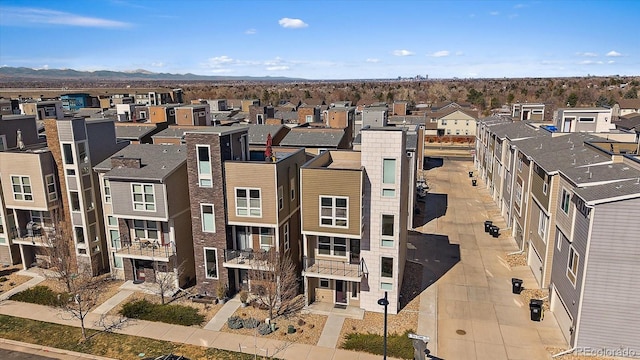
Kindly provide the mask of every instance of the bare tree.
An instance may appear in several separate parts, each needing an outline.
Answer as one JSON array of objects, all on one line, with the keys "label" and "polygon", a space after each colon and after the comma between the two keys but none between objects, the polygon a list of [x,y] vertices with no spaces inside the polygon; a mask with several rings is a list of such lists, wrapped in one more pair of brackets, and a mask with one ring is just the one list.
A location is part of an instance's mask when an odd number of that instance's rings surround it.
[{"label": "bare tree", "polygon": [[170,272],[168,268],[167,270],[168,265],[163,264],[159,264],[159,261],[154,261],[154,265],[155,275],[154,283],[157,287],[158,294],[160,295],[162,304],[165,304],[165,299],[167,294],[176,290],[177,290],[177,283],[180,275],[184,270],[186,266],[186,262],[184,261],[174,269]]},{"label": "bare tree", "polygon": [[45,251],[49,264],[49,270],[46,274],[46,276],[60,281],[64,283],[68,292],[72,292],[72,285],[73,279],[77,274],[78,268],[76,260],[73,236],[69,224],[54,214],[54,218],[55,230],[49,233],[44,234],[43,243]]},{"label": "bare tree", "polygon": [[89,268],[87,268],[80,273],[70,276],[70,290],[68,299],[61,299],[61,307],[63,311],[69,314],[74,318],[80,321],[80,325],[82,332],[82,339],[87,340],[85,319],[92,309],[98,304],[99,296],[103,289],[104,283],[108,279],[104,277],[93,277]]},{"label": "bare tree", "polygon": [[269,312],[269,319],[283,314],[290,309],[295,300],[298,293],[298,279],[295,266],[288,254],[282,254],[272,248],[271,250],[256,256],[256,261],[253,262],[251,268],[248,272],[248,276],[251,286],[251,291],[256,297],[257,302],[266,307]]}]

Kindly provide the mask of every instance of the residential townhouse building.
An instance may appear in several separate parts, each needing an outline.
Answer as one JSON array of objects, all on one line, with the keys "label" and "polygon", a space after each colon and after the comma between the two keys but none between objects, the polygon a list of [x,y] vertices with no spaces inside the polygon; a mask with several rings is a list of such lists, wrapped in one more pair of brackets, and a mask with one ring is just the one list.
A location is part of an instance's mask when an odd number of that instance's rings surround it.
[{"label": "residential townhouse building", "polygon": [[175,288],[192,284],[195,279],[190,202],[188,194],[187,167],[187,148],[181,145],[131,144],[94,167],[100,179],[101,197],[104,203],[103,214],[105,221],[104,231],[109,235],[108,251],[111,267],[111,272],[114,277],[139,283],[146,281],[154,282],[161,277],[172,277]]},{"label": "residential townhouse building", "polygon": [[280,145],[286,147],[304,147],[308,153],[317,154],[324,151],[338,149],[351,149],[353,140],[346,135],[346,129],[334,128],[299,126],[291,129],[280,142]]},{"label": "residential townhouse building", "polygon": [[627,286],[636,280],[640,269],[636,254],[640,251],[640,245],[638,241],[640,206],[640,161],[628,157],[621,163],[608,162],[591,166],[561,170],[561,194],[555,205],[557,213],[556,235],[553,239],[555,251],[550,287],[550,307],[556,318],[563,334],[571,347],[583,347],[601,351],[607,349],[625,349],[627,356],[640,353],[640,330],[637,325],[640,320],[640,306],[637,301],[637,292]]},{"label": "residential townhouse building", "polygon": [[317,302],[354,306],[370,311],[380,312],[384,309],[376,303],[388,291],[389,312],[394,314],[399,311],[399,293],[402,283],[407,243],[408,189],[404,184],[408,183],[409,162],[406,156],[405,133],[402,129],[389,127],[362,130],[362,152],[330,150],[319,154],[301,168],[302,216],[302,232],[303,236],[305,300],[307,304]]},{"label": "residential townhouse building", "polygon": [[451,135],[474,136],[476,132],[477,113],[473,111],[459,108],[457,107],[448,107],[441,110],[427,114],[429,121],[437,123],[437,135],[440,136]]},{"label": "residential townhouse building", "polygon": [[321,111],[320,106],[306,105],[303,104],[297,108],[297,118],[298,124],[310,123],[315,122],[321,122]]},{"label": "residential townhouse building", "polygon": [[98,99],[94,97],[87,93],[73,93],[71,94],[64,94],[60,96],[61,103],[63,108],[70,111],[76,111],[82,108],[98,107],[99,103]]},{"label": "residential townhouse building", "polygon": [[176,124],[176,110],[175,108],[179,105],[173,104],[167,104],[163,105],[148,105],[149,117],[149,122],[154,123],[161,123]]},{"label": "residential townhouse building", "polygon": [[388,116],[388,107],[385,103],[384,106],[372,106],[365,106],[362,110],[362,128],[369,127],[382,127],[387,126]]},{"label": "residential townhouse building", "polygon": [[212,126],[212,120],[211,115],[210,108],[209,104],[193,104],[189,105],[179,106],[175,108],[176,123],[177,125],[208,126]]},{"label": "residential townhouse building", "polygon": [[578,107],[576,108],[561,108],[556,111],[554,122],[557,129],[562,132],[597,132],[599,133],[608,132],[615,129],[615,124],[612,123],[613,109],[607,108],[591,107]]},{"label": "residential townhouse building", "polygon": [[516,103],[512,104],[511,111],[511,115],[514,120],[525,121],[529,120],[534,121],[540,122],[545,120],[545,103]]},{"label": "residential townhouse building", "polygon": [[36,120],[55,119],[60,119],[64,118],[64,111],[62,106],[62,102],[58,100],[49,100],[45,101],[26,102],[18,104],[22,115],[36,115]]}]

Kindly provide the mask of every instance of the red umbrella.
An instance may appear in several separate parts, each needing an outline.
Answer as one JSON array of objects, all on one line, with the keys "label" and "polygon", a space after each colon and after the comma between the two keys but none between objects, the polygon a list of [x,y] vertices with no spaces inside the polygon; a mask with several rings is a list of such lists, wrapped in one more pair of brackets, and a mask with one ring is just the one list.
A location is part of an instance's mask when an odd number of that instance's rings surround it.
[{"label": "red umbrella", "polygon": [[267,137],[266,147],[265,152],[265,158],[267,159],[271,159],[272,155],[272,138],[270,132]]}]

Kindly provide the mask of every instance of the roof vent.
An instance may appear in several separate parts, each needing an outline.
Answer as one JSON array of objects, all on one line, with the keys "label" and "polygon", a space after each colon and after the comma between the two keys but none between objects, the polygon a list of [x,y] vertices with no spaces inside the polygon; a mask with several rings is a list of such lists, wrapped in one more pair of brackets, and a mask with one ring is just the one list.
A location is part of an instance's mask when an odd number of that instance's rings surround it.
[{"label": "roof vent", "polygon": [[592,174],[593,173],[589,172],[589,179],[592,179]]},{"label": "roof vent", "polygon": [[629,170],[629,167],[626,167],[626,166],[621,169],[624,171]]},{"label": "roof vent", "polygon": [[616,189],[621,189],[622,187],[622,185],[618,185],[617,187],[616,185]]},{"label": "roof vent", "polygon": [[166,149],[167,148],[163,149],[163,153],[167,153],[169,151]]}]

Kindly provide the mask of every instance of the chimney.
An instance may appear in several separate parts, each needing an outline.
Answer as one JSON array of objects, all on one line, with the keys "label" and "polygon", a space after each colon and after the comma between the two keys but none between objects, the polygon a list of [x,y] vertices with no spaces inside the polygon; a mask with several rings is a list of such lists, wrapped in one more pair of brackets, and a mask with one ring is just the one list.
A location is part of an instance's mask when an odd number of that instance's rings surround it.
[{"label": "chimney", "polygon": [[111,164],[112,168],[141,168],[141,159],[139,158],[129,158],[121,156],[117,156],[119,157],[112,157],[111,160]]}]

